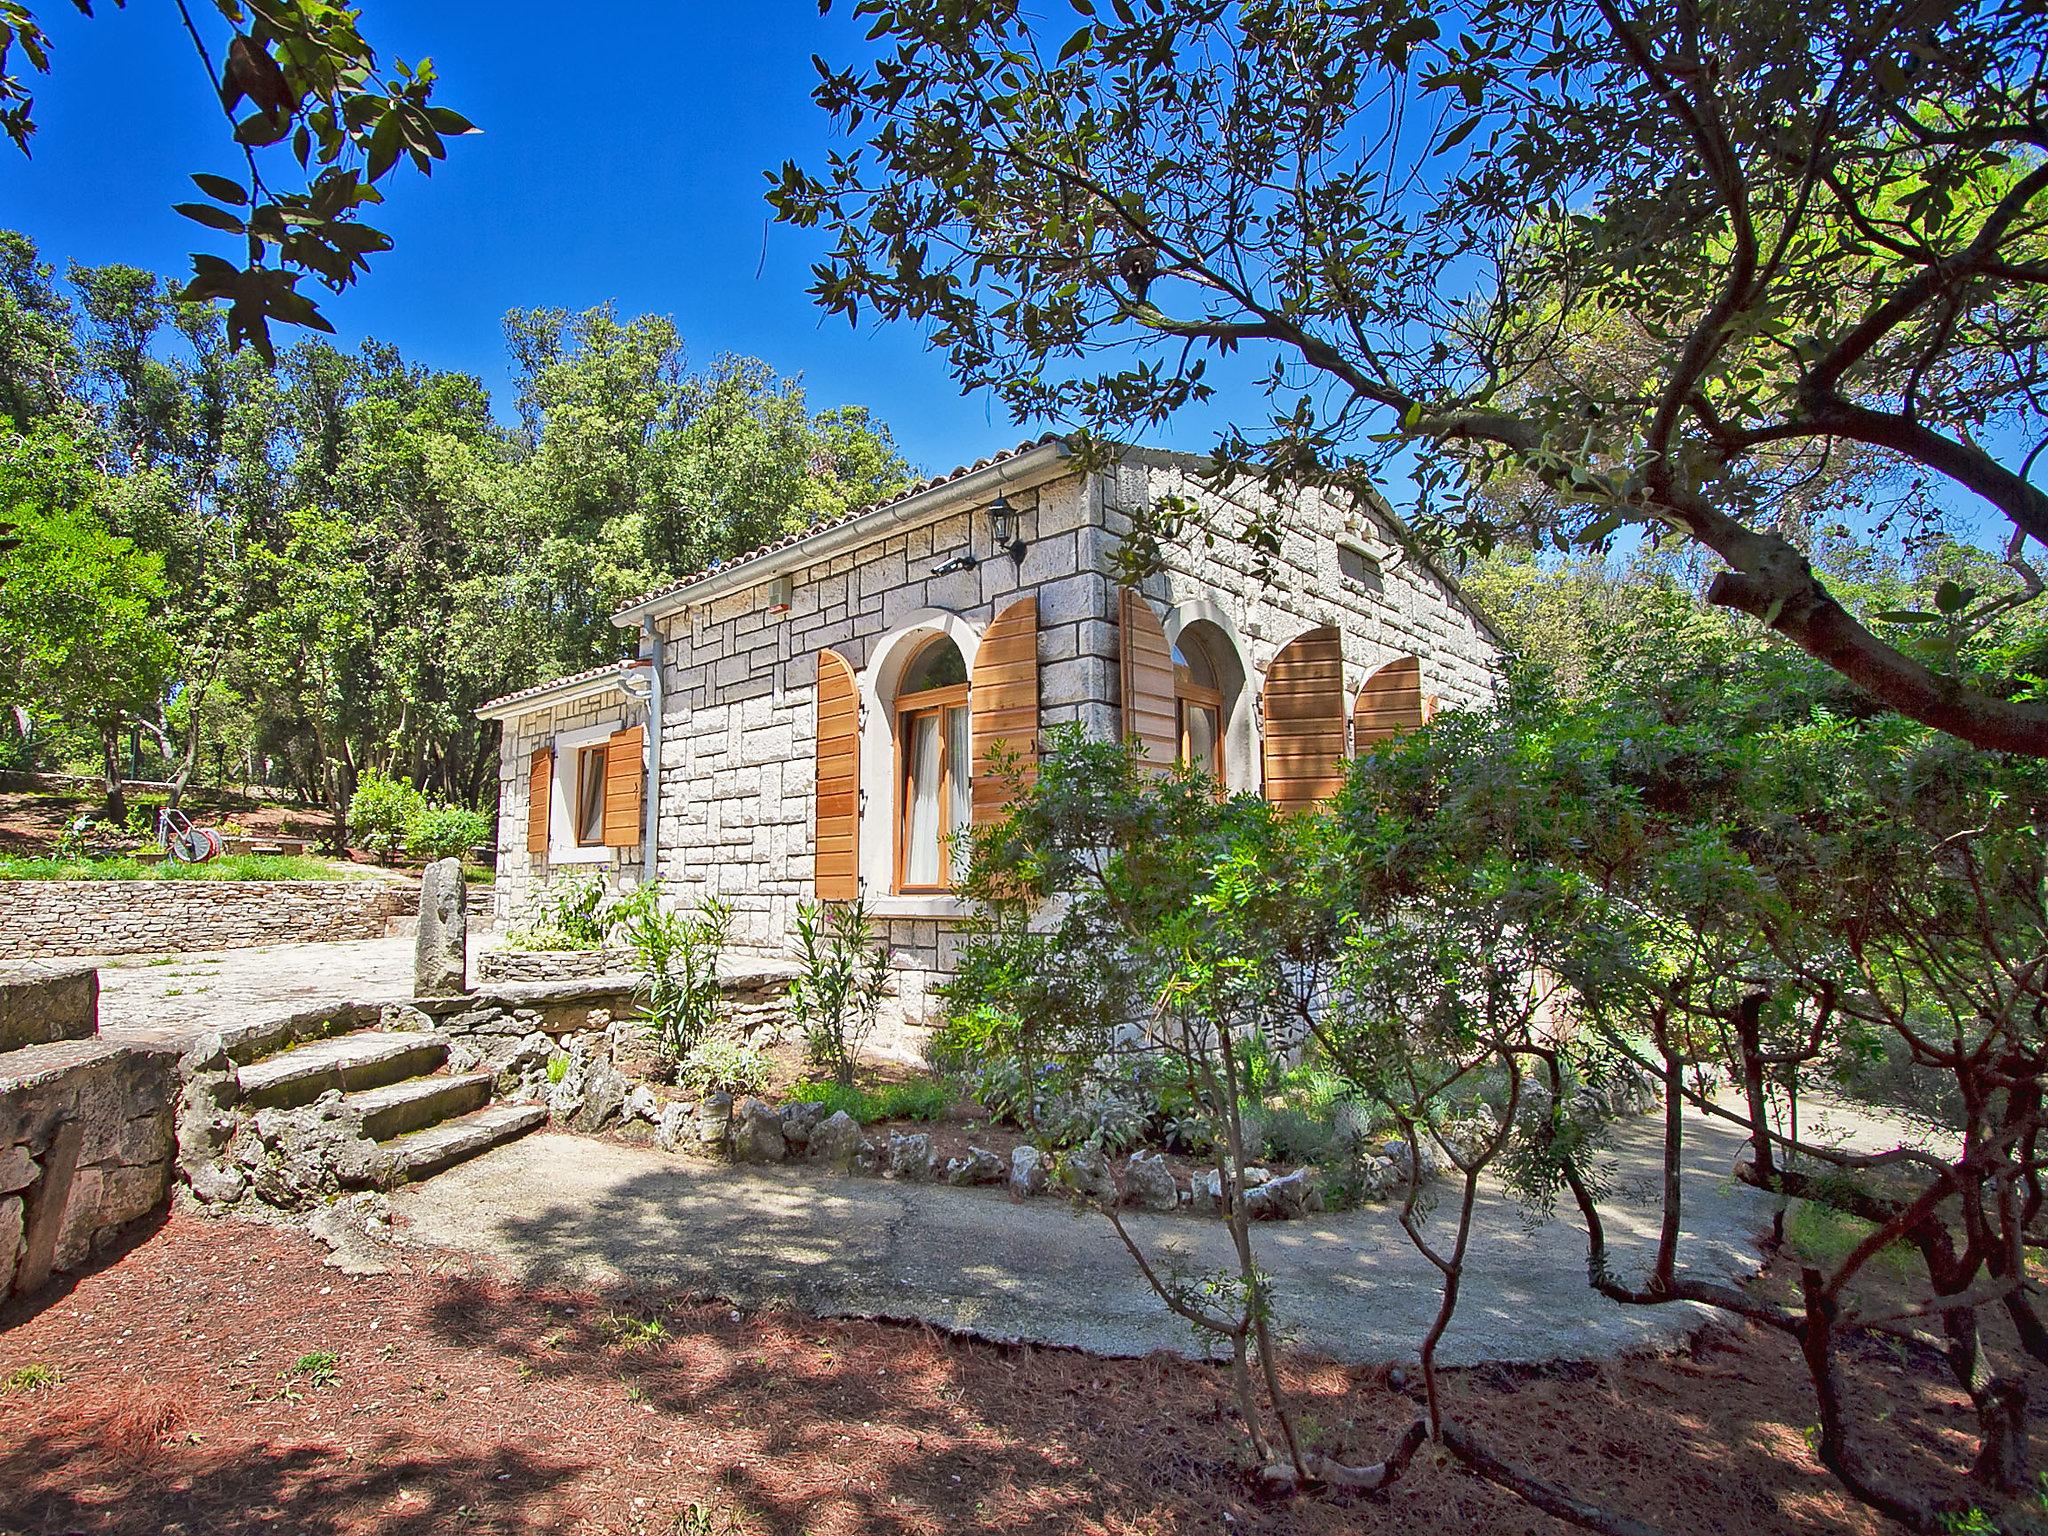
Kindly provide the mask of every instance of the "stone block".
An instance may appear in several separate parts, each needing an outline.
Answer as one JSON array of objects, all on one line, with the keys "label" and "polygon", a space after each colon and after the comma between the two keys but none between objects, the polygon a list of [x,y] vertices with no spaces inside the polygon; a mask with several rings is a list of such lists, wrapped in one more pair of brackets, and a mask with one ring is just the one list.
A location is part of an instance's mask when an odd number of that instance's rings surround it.
[{"label": "stone block", "polygon": [[98,975],[96,967],[31,963],[0,966],[0,1052],[61,1040],[90,1038],[97,1033]]}]

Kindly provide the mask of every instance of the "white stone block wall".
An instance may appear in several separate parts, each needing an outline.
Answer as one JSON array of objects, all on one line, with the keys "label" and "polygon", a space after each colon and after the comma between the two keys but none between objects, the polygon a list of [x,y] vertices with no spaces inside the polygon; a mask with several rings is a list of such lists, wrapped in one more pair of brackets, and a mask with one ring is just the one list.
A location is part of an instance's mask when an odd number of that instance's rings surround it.
[{"label": "white stone block wall", "polygon": [[[646,723],[646,707],[611,689],[598,696],[576,699],[502,722],[497,866],[493,908],[498,928],[519,924],[529,917],[552,880],[582,880],[597,874],[614,893],[636,888],[645,869],[642,846],[586,850],[587,858],[571,863],[530,854],[526,848],[531,755],[542,746],[554,748],[559,738],[591,731],[617,730]],[[552,837],[561,838],[564,828],[554,824]]]}]

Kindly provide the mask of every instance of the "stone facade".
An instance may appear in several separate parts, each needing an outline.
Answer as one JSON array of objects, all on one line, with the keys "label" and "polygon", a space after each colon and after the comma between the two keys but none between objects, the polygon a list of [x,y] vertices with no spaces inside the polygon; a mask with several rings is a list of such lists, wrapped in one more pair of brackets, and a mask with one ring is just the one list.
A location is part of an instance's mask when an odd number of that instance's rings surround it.
[{"label": "stone facade", "polygon": [[419,892],[413,884],[380,879],[331,881],[235,881],[181,880],[0,882],[0,958],[133,954],[237,948],[288,942],[382,938],[389,920],[417,913]]},{"label": "stone facade", "polygon": [[0,966],[0,1053],[50,1042],[91,1038],[97,1034],[99,981],[96,967],[29,963]]},{"label": "stone facade", "polygon": [[631,951],[616,948],[599,950],[533,951],[501,949],[483,950],[476,957],[477,980],[484,985],[511,982],[549,982],[633,974],[636,963]]},{"label": "stone facade", "polygon": [[[1037,598],[1040,727],[1076,723],[1097,740],[1121,733],[1119,595],[1109,564],[1134,508],[1172,495],[1207,504],[1227,529],[1252,505],[1220,504],[1185,456],[1131,450],[1108,472],[1079,473],[1049,444],[990,462],[1019,472],[997,486],[979,466],[886,506],[869,537],[826,529],[752,562],[687,583],[640,615],[657,640],[661,689],[656,874],[673,900],[686,905],[716,894],[734,905],[733,944],[741,954],[786,958],[796,906],[813,893],[816,656],[834,649],[854,668],[860,703],[860,871],[862,891],[891,948],[896,998],[876,1042],[884,1053],[915,1055],[938,1010],[931,988],[950,971],[963,905],[948,895],[894,893],[895,752],[892,689],[918,642],[940,632],[954,640],[971,670],[979,640],[996,614],[1023,597]],[[1238,683],[1226,706],[1224,774],[1232,789],[1259,788],[1259,681],[1283,644],[1323,624],[1341,628],[1347,701],[1380,664],[1406,654],[1420,659],[1424,692],[1444,708],[1479,706],[1492,699],[1499,644],[1484,622],[1382,512],[1306,492],[1277,519],[1287,533],[1264,579],[1241,547],[1193,534],[1165,551],[1165,570],[1141,588],[1175,639],[1192,624],[1229,652]],[[615,696],[566,704],[537,700],[531,715],[504,703],[498,911],[528,908],[549,882],[591,867],[539,863],[525,853],[527,762],[568,729],[637,724]],[[987,505],[997,488],[1022,512],[1023,557],[988,552]],[[644,849],[601,865],[621,890],[642,877]]]},{"label": "stone facade", "polygon": [[168,1200],[174,1153],[174,1117],[179,1085],[177,1054],[173,1051],[123,1046],[92,1039],[58,1041],[0,1054],[0,1297],[37,1290],[56,1273],[76,1272],[116,1240],[124,1228],[160,1210]]}]

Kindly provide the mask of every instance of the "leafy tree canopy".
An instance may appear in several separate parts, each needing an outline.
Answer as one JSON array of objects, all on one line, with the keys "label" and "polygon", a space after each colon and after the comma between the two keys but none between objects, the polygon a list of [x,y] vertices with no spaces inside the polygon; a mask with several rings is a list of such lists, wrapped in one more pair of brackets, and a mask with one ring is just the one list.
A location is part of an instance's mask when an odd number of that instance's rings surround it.
[{"label": "leafy tree canopy", "polygon": [[[1759,618],[1896,709],[1978,744],[2048,754],[2048,704],[1966,678],[1849,610],[1803,536],[1816,468],[1852,462],[1856,496],[1914,480],[1997,513],[2015,561],[2048,536],[2048,497],[2029,478],[2043,432],[2040,338],[2048,280],[2048,15],[2024,0],[1844,7],[1817,0],[1710,8],[1689,0],[1385,0],[1343,8],[1311,0],[1069,0],[1064,19],[1001,1],[861,0],[880,57],[861,67],[821,64],[816,99],[856,142],[818,167],[787,164],[769,178],[779,217],[832,236],[813,291],[829,311],[921,322],[965,387],[993,389],[1018,415],[1063,418],[1107,434],[1143,428],[1213,393],[1212,365],[1239,352],[1257,361],[1272,409],[1220,436],[1217,473],[1366,482],[1401,464],[1416,478],[1418,524],[1484,549],[1505,529],[1596,549],[1630,528],[1689,540],[1714,558],[1713,601]],[[1504,477],[1541,494],[1499,497]]]}]

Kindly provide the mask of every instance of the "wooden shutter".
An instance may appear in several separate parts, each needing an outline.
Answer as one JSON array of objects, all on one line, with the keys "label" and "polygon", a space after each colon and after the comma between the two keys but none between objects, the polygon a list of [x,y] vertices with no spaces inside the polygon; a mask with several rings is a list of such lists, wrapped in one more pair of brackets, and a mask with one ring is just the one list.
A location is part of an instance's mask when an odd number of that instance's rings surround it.
[{"label": "wooden shutter", "polygon": [[627,848],[639,845],[644,835],[643,818],[643,794],[646,774],[643,727],[635,726],[615,733],[607,739],[605,765],[605,796],[603,816],[603,842],[606,847]]},{"label": "wooden shutter", "polygon": [[1126,739],[1136,739],[1144,749],[1148,766],[1167,768],[1180,754],[1173,655],[1165,631],[1145,597],[1127,586],[1121,590],[1120,644],[1123,733]]},{"label": "wooden shutter", "polygon": [[1282,809],[1304,809],[1333,794],[1342,783],[1346,753],[1346,728],[1340,634],[1334,626],[1324,626],[1302,634],[1284,646],[1267,671],[1263,694],[1264,735],[1263,764],[1267,799]]},{"label": "wooden shutter", "polygon": [[552,795],[553,751],[543,746],[531,755],[529,775],[529,802],[527,810],[527,850],[530,855],[546,856],[550,841],[550,811]]},{"label": "wooden shutter", "polygon": [[[1018,791],[1035,780],[1039,726],[1036,597],[1011,603],[993,619],[977,650],[970,680],[970,700],[973,758],[971,785],[973,823],[979,825],[998,819]],[[1014,772],[999,776],[991,760],[998,745],[1014,758]]]},{"label": "wooden shutter", "polygon": [[852,900],[858,896],[859,750],[858,694],[853,669],[844,657],[829,649],[818,652],[816,687],[816,779],[814,817],[814,879],[816,896],[822,900]]},{"label": "wooden shutter", "polygon": [[1420,660],[1408,655],[1389,662],[1375,672],[1358,695],[1354,716],[1354,749],[1361,754],[1371,746],[1418,728],[1429,715],[1420,691]]}]

